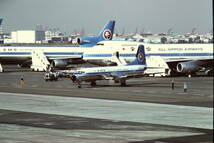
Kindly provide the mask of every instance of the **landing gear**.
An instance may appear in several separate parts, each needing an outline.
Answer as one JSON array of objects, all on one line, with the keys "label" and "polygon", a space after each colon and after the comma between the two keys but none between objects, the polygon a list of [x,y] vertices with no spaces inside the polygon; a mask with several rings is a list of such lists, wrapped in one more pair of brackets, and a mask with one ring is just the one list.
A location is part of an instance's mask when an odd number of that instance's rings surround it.
[{"label": "landing gear", "polygon": [[168,75],[172,77],[178,76],[179,75],[177,71],[172,69],[171,68],[168,72]]},{"label": "landing gear", "polygon": [[205,74],[209,76],[213,76],[214,74],[214,73],[213,69],[212,69],[205,71]]},{"label": "landing gear", "polygon": [[91,84],[92,87],[95,87],[96,85],[96,81],[92,81]]},{"label": "landing gear", "polygon": [[126,86],[127,84],[126,85],[126,80],[121,80],[121,86]]},{"label": "landing gear", "polygon": [[191,77],[196,76],[196,73],[194,72],[186,74],[189,76],[187,77]]},{"label": "landing gear", "polygon": [[80,82],[78,82],[78,86],[76,87],[81,88],[82,87]]}]

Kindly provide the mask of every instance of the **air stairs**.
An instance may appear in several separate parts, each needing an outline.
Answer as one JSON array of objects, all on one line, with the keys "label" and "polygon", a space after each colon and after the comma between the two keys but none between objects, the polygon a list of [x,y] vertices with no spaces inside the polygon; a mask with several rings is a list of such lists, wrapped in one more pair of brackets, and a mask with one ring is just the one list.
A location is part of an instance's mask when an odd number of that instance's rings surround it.
[{"label": "air stairs", "polygon": [[31,54],[32,56],[32,62],[31,69],[34,71],[47,71],[49,66],[50,66],[50,62],[48,61],[46,56],[44,55],[43,51],[38,50],[34,50],[34,52],[33,50]]},{"label": "air stairs", "polygon": [[126,65],[127,63],[124,59],[124,58],[119,56],[119,52],[115,52],[111,58],[111,61],[115,62],[115,64],[116,62],[118,66],[122,65]]},{"label": "air stairs", "polygon": [[0,62],[0,72],[3,72],[3,68]]},{"label": "air stairs", "polygon": [[147,68],[144,73],[145,74],[149,75],[150,76],[168,76],[168,74],[169,68],[167,64],[162,57],[158,56],[147,56],[146,58],[146,62]]}]

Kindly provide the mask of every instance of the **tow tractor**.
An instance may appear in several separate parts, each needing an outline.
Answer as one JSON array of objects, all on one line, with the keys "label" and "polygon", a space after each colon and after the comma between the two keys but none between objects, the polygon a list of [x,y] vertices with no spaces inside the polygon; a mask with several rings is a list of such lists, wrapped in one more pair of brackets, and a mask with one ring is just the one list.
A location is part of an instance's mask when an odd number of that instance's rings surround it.
[{"label": "tow tractor", "polygon": [[59,76],[59,73],[57,72],[46,72],[44,78],[45,81],[57,81]]}]

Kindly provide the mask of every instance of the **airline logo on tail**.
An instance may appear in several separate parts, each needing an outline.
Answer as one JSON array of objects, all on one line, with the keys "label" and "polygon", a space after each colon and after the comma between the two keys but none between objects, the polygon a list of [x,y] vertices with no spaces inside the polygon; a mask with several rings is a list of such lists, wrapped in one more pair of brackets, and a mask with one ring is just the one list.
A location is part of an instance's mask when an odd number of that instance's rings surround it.
[{"label": "airline logo on tail", "polygon": [[138,59],[140,62],[144,62],[144,60],[145,58],[143,53],[141,51],[138,55]]},{"label": "airline logo on tail", "polygon": [[127,64],[128,65],[146,65],[145,51],[144,46],[145,45],[139,45],[138,50],[136,55],[136,59],[133,61]]},{"label": "airline logo on tail", "polygon": [[106,40],[111,40],[112,34],[110,30],[109,29],[105,29],[107,30],[104,30],[103,34],[103,38]]},{"label": "airline logo on tail", "polygon": [[80,45],[84,45],[91,46],[95,45],[99,42],[105,40],[112,40],[113,35],[112,35],[114,32],[115,21],[113,20],[112,20],[108,22],[100,32],[99,35],[98,35],[94,37],[83,37],[77,38],[77,43]]}]

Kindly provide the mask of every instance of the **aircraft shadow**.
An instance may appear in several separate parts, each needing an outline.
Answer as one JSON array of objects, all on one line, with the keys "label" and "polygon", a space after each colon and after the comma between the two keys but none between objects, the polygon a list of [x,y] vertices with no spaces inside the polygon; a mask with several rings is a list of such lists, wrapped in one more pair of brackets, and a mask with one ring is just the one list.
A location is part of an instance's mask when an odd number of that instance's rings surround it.
[{"label": "aircraft shadow", "polygon": [[157,83],[151,82],[153,83],[130,83],[124,86],[122,86],[118,84],[97,84],[97,85],[93,87],[89,85],[84,85],[83,88],[103,88],[107,87],[116,88],[120,87],[120,88],[135,87],[150,87],[155,88],[153,87],[159,88],[157,87],[162,88],[170,88],[171,86],[171,84],[169,83]]}]

